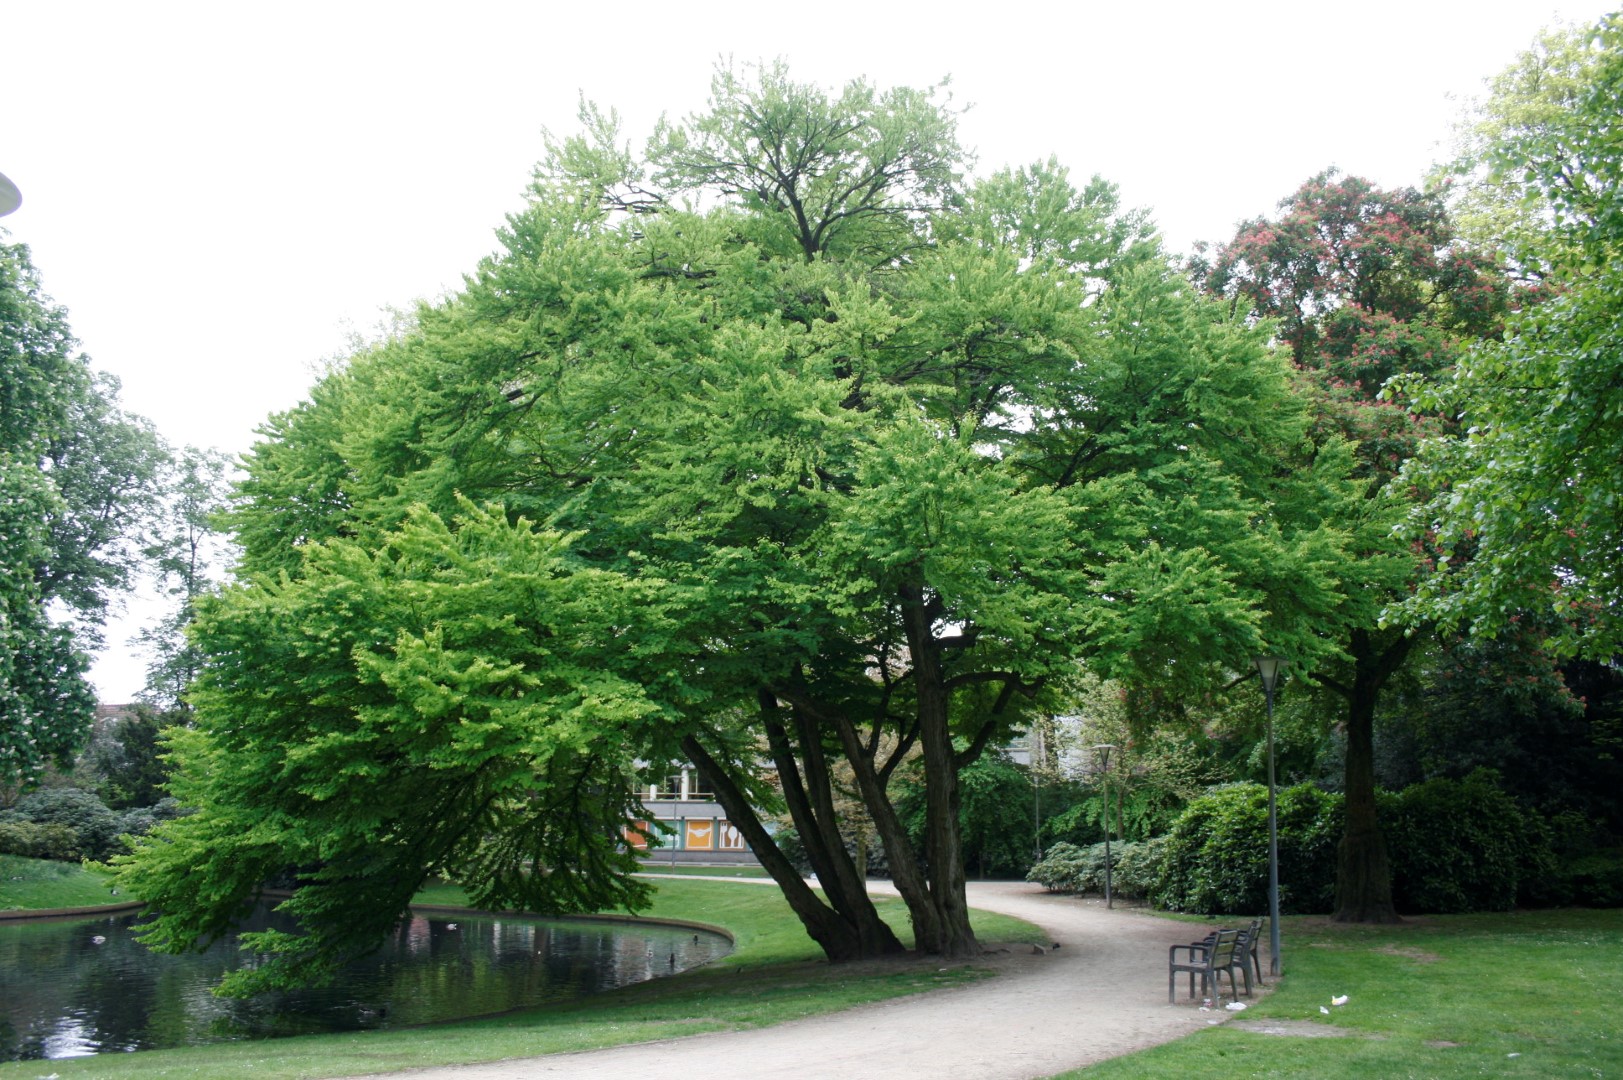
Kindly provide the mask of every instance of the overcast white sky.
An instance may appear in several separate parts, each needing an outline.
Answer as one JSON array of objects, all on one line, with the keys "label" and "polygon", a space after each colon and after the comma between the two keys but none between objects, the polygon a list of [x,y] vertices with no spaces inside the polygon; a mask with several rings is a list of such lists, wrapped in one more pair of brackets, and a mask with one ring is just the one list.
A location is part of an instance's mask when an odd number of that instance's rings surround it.
[{"label": "overcast white sky", "polygon": [[[638,145],[661,111],[676,117],[703,107],[715,59],[786,59],[795,78],[833,86],[861,75],[880,85],[925,85],[950,74],[956,101],[973,104],[960,129],[985,171],[1055,155],[1081,179],[1096,172],[1118,183],[1128,205],[1149,207],[1173,250],[1227,238],[1238,221],[1266,213],[1310,175],[1332,164],[1386,186],[1414,184],[1440,155],[1462,104],[1551,24],[1593,24],[1617,0],[1365,0],[1351,3],[1011,2],[967,6],[906,2],[553,4],[534,2],[112,3],[0,0],[0,170],[22,189],[24,205],[0,225],[25,244],[94,363],[123,380],[125,407],[152,419],[168,441],[243,452],[263,418],[300,401],[320,360],[341,352],[350,331],[370,332],[386,308],[445,293],[495,245],[493,231],[519,203],[545,129],[572,131],[579,94],[620,109]],[[142,665],[120,645],[135,615],[110,629],[111,648],[94,673],[104,701],[127,701],[140,686]]]}]

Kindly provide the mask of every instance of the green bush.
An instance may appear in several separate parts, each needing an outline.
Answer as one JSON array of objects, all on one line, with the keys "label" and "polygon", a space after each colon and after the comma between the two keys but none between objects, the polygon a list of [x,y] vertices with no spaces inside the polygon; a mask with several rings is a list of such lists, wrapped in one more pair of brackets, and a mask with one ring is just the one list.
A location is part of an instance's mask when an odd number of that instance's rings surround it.
[{"label": "green bush", "polygon": [[[1400,912],[1421,914],[1505,910],[1532,899],[1607,903],[1623,877],[1611,878],[1603,860],[1585,875],[1560,874],[1550,846],[1550,829],[1497,787],[1493,773],[1482,770],[1463,780],[1439,779],[1378,796],[1378,818],[1388,846],[1395,904]],[[1204,914],[1238,914],[1264,911],[1267,906],[1267,788],[1251,784],[1220,787],[1193,801],[1167,837],[1160,872],[1151,893],[1154,902],[1170,910]],[[1307,784],[1278,792],[1280,904],[1283,913],[1327,912],[1333,908],[1337,851],[1344,824],[1344,799]]]},{"label": "green bush", "polygon": [[[1027,873],[1027,880],[1042,884],[1048,891],[1073,893],[1104,892],[1106,847],[1103,843],[1081,847],[1064,841],[1052,846],[1041,860]],[[1159,839],[1145,842],[1124,841],[1110,844],[1111,883],[1113,895],[1138,898],[1146,898],[1158,873],[1164,844]]]},{"label": "green bush", "polygon": [[[1155,904],[1170,910],[1204,914],[1260,913],[1268,908],[1268,799],[1265,785],[1237,784],[1219,787],[1192,801],[1166,838],[1159,873],[1150,892]],[[1342,798],[1305,783],[1277,792],[1281,913],[1327,911],[1333,898],[1336,848],[1341,828]]]},{"label": "green bush", "polygon": [[1529,813],[1497,786],[1495,773],[1479,769],[1463,780],[1439,779],[1412,786],[1394,796],[1384,797],[1378,809],[1391,863],[1394,901],[1400,912],[1449,913],[1511,910],[1528,890],[1523,885],[1551,879],[1556,874],[1549,833],[1542,820]]},{"label": "green bush", "polygon": [[[1028,871],[1027,880],[1042,884],[1049,892],[1086,892],[1097,868],[1102,874],[1102,865],[1097,867],[1090,848],[1084,848],[1062,840],[1048,849],[1043,858]],[[1102,856],[1103,844],[1098,846]]]},{"label": "green bush", "polygon": [[73,787],[36,791],[18,802],[13,809],[0,813],[0,853],[50,859],[77,861],[85,858],[101,861],[126,849],[122,837],[147,833],[159,821],[179,815],[180,809],[173,799],[165,799],[154,806],[118,813],[110,810],[96,794]]},{"label": "green bush", "polygon": [[1595,907],[1623,907],[1623,849],[1615,848],[1591,852],[1573,859],[1562,867],[1558,873],[1564,895],[1569,898],[1566,902]]},{"label": "green bush", "polygon": [[1166,838],[1166,857],[1151,900],[1167,910],[1207,914],[1234,913],[1263,910],[1266,906],[1267,851],[1266,788],[1253,784],[1236,784],[1217,788],[1191,802]]},{"label": "green bush", "polygon": [[1159,876],[1167,847],[1164,837],[1157,837],[1143,841],[1130,841],[1115,845],[1115,854],[1113,887],[1118,894],[1139,899],[1148,899]]},{"label": "green bush", "polygon": [[75,861],[79,859],[77,834],[69,827],[57,824],[41,824],[9,815],[5,820],[0,820],[0,854],[13,855],[33,858]]}]

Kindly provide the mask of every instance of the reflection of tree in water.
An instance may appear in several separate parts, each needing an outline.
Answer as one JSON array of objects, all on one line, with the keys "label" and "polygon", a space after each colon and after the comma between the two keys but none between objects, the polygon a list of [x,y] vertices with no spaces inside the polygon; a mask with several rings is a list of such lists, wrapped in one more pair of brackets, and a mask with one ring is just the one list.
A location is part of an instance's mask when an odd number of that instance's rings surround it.
[{"label": "reflection of tree in water", "polygon": [[[0,978],[9,990],[0,1005],[0,1060],[19,1060],[423,1023],[499,1012],[564,1000],[684,970],[725,954],[731,946],[716,935],[619,923],[550,923],[517,917],[412,915],[379,951],[351,965],[331,987],[264,995],[244,1001],[216,998],[209,990],[221,975],[242,963],[231,938],[205,953],[170,956],[153,955],[130,934],[136,915],[58,922],[0,924]],[[242,929],[290,928],[288,921],[261,907]]]}]

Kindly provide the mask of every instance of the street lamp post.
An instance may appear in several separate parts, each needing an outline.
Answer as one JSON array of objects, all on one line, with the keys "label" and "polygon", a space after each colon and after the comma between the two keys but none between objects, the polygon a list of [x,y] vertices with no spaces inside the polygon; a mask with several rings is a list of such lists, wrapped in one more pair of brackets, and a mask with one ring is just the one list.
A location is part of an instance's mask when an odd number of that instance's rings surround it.
[{"label": "street lamp post", "polygon": [[1277,978],[1281,973],[1281,964],[1278,845],[1273,711],[1274,695],[1278,676],[1286,662],[1279,657],[1265,656],[1254,659],[1264,688],[1267,712],[1268,809],[1269,851],[1270,965],[1270,973]]},{"label": "street lamp post", "polygon": [[1111,810],[1108,787],[1108,769],[1110,752],[1116,748],[1113,744],[1097,744],[1090,748],[1100,755],[1101,784],[1103,791],[1105,838],[1105,897],[1108,908],[1113,909],[1111,853],[1111,827],[1110,814]]}]

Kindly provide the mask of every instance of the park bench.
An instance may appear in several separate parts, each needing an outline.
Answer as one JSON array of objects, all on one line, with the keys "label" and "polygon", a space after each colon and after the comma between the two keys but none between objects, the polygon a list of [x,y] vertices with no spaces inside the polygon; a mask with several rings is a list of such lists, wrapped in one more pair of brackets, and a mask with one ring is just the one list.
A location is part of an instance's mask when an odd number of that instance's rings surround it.
[{"label": "park bench", "polygon": [[1195,997],[1195,976],[1200,975],[1201,998],[1214,999],[1220,994],[1220,978],[1222,973],[1227,972],[1232,996],[1236,1002],[1239,996],[1235,967],[1243,965],[1245,958],[1239,951],[1242,930],[1226,929],[1217,932],[1205,941],[1183,945],[1174,945],[1169,948],[1169,1003],[1175,1003],[1176,980],[1179,973],[1189,973],[1190,997]]},{"label": "park bench", "polygon": [[1262,919],[1253,919],[1248,928],[1242,931],[1242,946],[1237,947],[1236,954],[1240,959],[1241,970],[1245,976],[1247,997],[1251,994],[1251,976],[1254,969],[1258,985],[1263,985],[1264,981],[1260,964],[1259,942],[1262,926]]},{"label": "park bench", "polygon": [[[1252,996],[1252,974],[1254,969],[1257,984],[1261,986],[1264,982],[1260,965],[1259,943],[1262,926],[1262,919],[1253,919],[1248,927],[1242,929],[1235,950],[1235,964],[1239,969],[1245,980],[1245,995]],[[1199,945],[1210,948],[1216,933],[1207,936]]]}]

